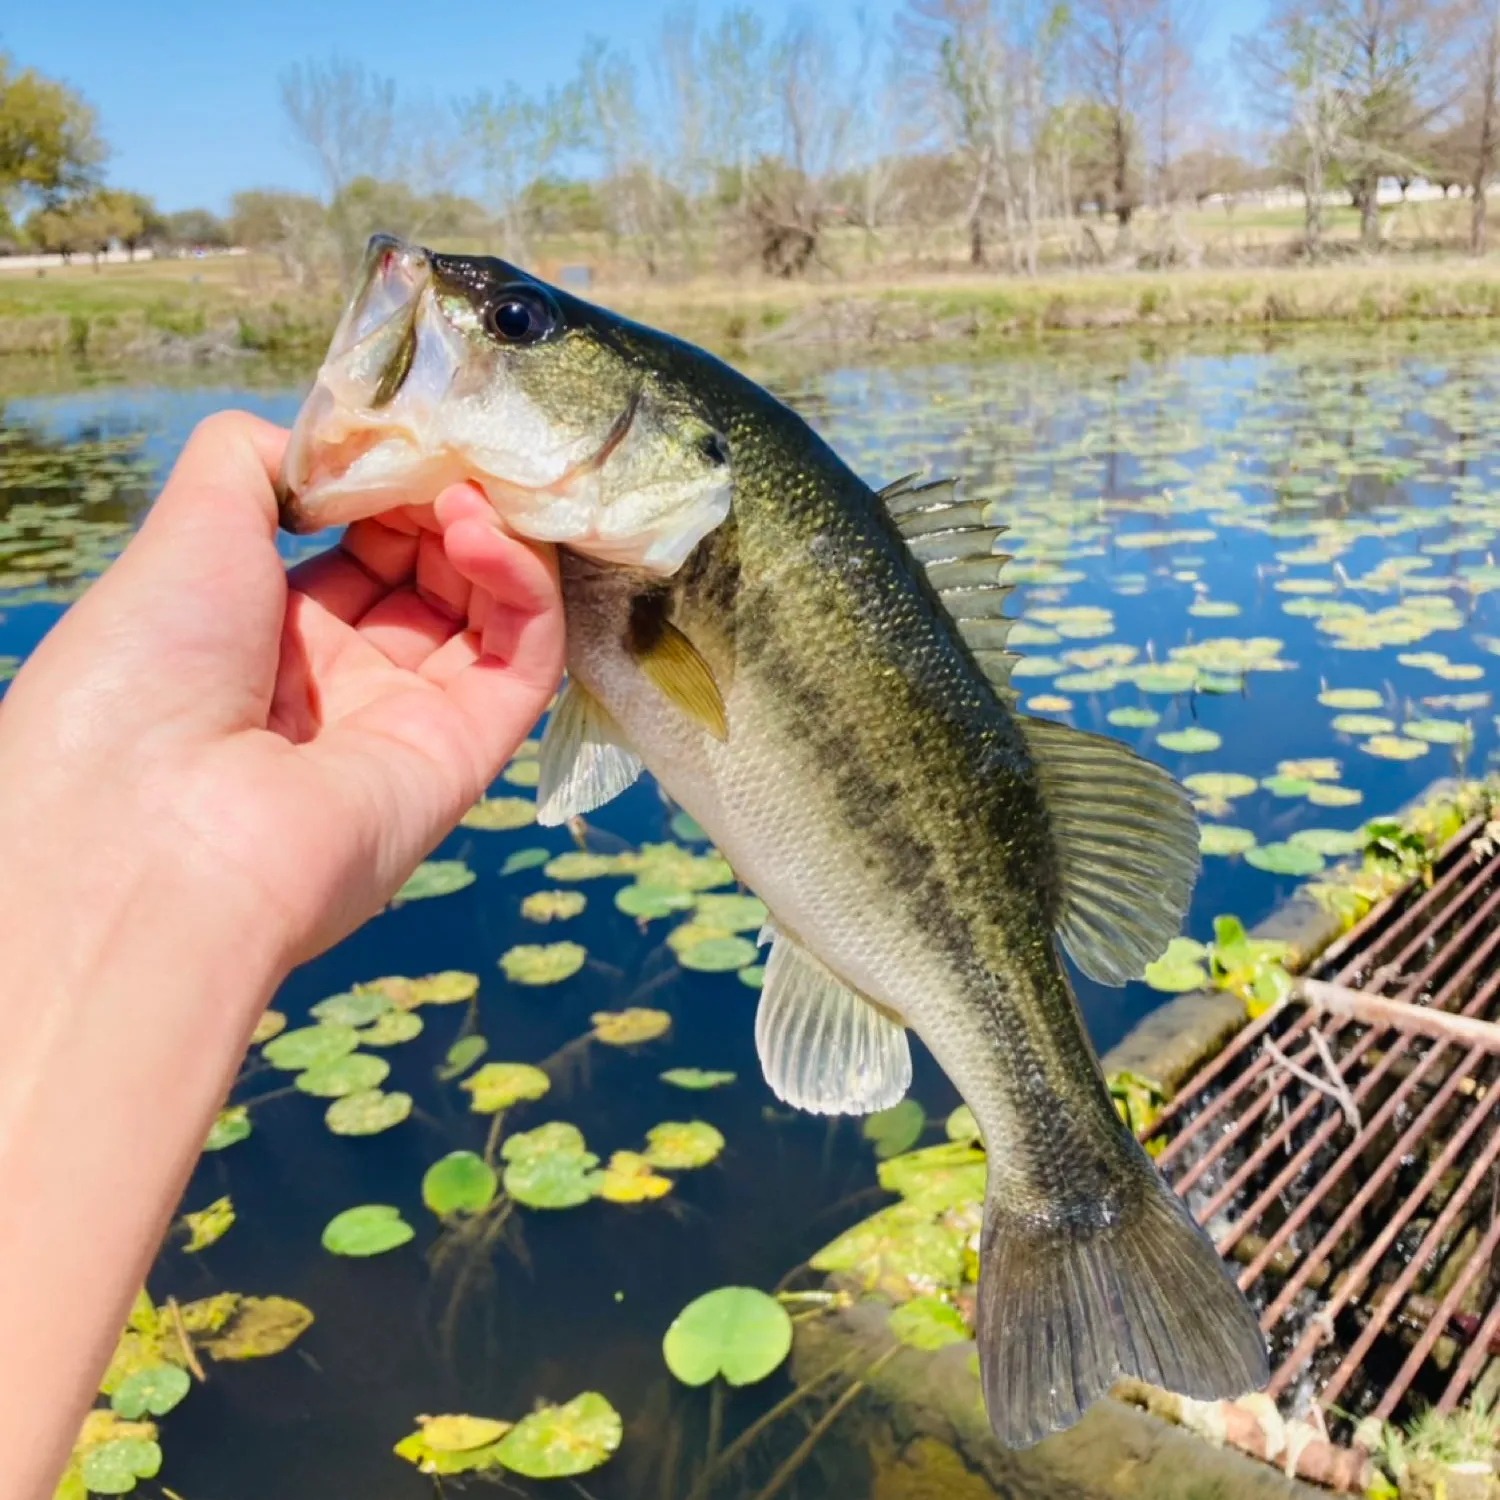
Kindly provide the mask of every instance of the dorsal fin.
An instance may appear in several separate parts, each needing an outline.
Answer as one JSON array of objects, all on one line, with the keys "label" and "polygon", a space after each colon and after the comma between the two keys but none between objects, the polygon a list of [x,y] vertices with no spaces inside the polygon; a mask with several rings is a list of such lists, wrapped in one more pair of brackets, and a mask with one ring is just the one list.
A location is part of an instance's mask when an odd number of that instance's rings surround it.
[{"label": "dorsal fin", "polygon": [[1008,679],[1015,656],[1004,647],[1012,621],[1002,613],[1012,585],[1000,581],[1008,555],[995,552],[995,542],[1007,528],[991,524],[986,518],[987,502],[959,499],[956,480],[940,479],[920,483],[910,474],[877,492],[915,558],[922,564],[929,579],[994,690],[1008,704],[1018,698]]},{"label": "dorsal fin", "polygon": [[1179,932],[1200,864],[1197,825],[1186,790],[1164,770],[1120,742],[1054,722],[1021,716],[1019,721],[1038,772],[1061,883],[1061,901],[1053,923],[1068,952],[1088,976],[1116,985],[1139,976]]}]

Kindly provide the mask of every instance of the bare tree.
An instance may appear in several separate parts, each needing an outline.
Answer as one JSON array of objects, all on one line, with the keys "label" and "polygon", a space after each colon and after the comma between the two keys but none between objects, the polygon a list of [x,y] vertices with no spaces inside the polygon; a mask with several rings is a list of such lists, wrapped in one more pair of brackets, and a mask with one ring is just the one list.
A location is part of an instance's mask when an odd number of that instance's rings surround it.
[{"label": "bare tree", "polygon": [[1109,167],[1109,209],[1116,216],[1118,247],[1129,248],[1131,217],[1140,200],[1142,120],[1152,104],[1153,77],[1152,56],[1158,43],[1157,0],[1078,0],[1073,9],[1079,75],[1089,102],[1101,112],[1107,127]]},{"label": "bare tree", "polygon": [[1470,234],[1470,253],[1477,258],[1485,253],[1487,224],[1487,193],[1495,171],[1497,146],[1500,142],[1500,0],[1477,0],[1470,20],[1477,30],[1474,98],[1469,103],[1475,129]]},{"label": "bare tree", "polygon": [[356,178],[382,178],[389,164],[396,117],[396,87],[393,80],[368,73],[361,64],[337,57],[322,62],[312,61],[294,65],[280,76],[280,93],[283,110],[296,139],[319,173],[343,272],[347,272],[358,262],[364,240],[358,226],[344,217],[337,205]]},{"label": "bare tree", "polygon": [[1002,127],[1002,43],[990,0],[908,0],[907,11],[897,18],[919,89],[919,101],[934,120],[941,145],[960,160],[969,186],[962,218],[972,265],[983,266],[986,256],[986,229],[998,173]]},{"label": "bare tree", "polygon": [[1323,210],[1329,169],[1343,151],[1350,115],[1350,103],[1342,82],[1349,65],[1349,36],[1327,14],[1308,14],[1299,0],[1291,0],[1278,10],[1259,34],[1236,41],[1240,61],[1262,110],[1280,130],[1279,153],[1283,164],[1300,185],[1305,202],[1304,249],[1310,259],[1322,254]]}]

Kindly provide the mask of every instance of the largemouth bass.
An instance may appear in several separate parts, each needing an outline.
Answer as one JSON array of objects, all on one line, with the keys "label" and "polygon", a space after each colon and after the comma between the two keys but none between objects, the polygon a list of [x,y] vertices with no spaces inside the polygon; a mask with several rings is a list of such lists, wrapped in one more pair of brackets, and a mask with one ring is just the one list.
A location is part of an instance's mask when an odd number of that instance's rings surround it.
[{"label": "largemouth bass", "polygon": [[602,805],[647,768],[700,824],[769,909],[771,948],[754,1032],[768,1083],[780,1098],[810,1111],[864,1113],[896,1103],[912,1076],[907,1027],[926,1043],[975,1114],[988,1155],[976,1328],[983,1392],[996,1437],[1018,1447],[1069,1425],[1122,1374],[1205,1399],[1234,1397],[1266,1380],[1266,1351],[1255,1320],[1212,1247],[1115,1113],[1058,952],[1061,945],[1090,976],[1117,984],[1140,973],[1178,931],[1198,868],[1196,825],[1184,792],[1163,770],[1115,741],[1020,714],[1009,681],[1003,564],[985,505],[910,479],[873,491],[791,410],[715,357],[551,288],[498,259],[439,255],[380,238],[295,431],[284,472],[283,524],[298,533],[367,515],[451,479],[474,479],[515,532],[562,543],[569,680],[544,732],[540,818],[554,823]]}]

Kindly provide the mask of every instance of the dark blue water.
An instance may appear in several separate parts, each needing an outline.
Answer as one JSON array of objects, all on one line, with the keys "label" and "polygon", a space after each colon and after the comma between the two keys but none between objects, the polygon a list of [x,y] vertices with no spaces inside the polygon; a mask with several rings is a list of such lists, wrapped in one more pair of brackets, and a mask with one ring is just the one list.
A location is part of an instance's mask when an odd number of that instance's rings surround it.
[{"label": "dark blue water", "polygon": [[[594,1496],[658,1495],[659,1456],[675,1441],[702,1446],[705,1396],[674,1385],[661,1362],[660,1335],[690,1297],[726,1282],[771,1287],[852,1220],[880,1204],[870,1148],[854,1126],[783,1111],[760,1081],[751,1037],[756,994],[735,976],[685,972],[664,944],[669,921],[642,928],[612,906],[619,879],[582,882],[589,906],[579,918],[539,928],[518,913],[525,894],[558,884],[535,870],[501,878],[499,865],[516,848],[573,848],[565,830],[502,832],[458,830],[437,854],[466,860],[480,878],[463,892],[395,908],[289,979],[276,1005],[298,1023],[316,1000],[378,975],[465,969],[481,976],[477,1018],[494,1060],[539,1062],[589,1031],[591,1012],[641,1004],[671,1012],[669,1035],[640,1049],[575,1048],[585,1062],[517,1121],[571,1120],[600,1155],[635,1146],[658,1120],[705,1118],[725,1134],[727,1151],[655,1204],[518,1212],[503,1247],[432,1270],[424,1257],[437,1231],[418,1194],[423,1170],[450,1149],[482,1149],[488,1122],[432,1073],[465,1022],[465,1006],[425,1009],[423,1036],[385,1054],[418,1107],[409,1122],[372,1139],[335,1138],[322,1128],[323,1102],[294,1095],[254,1108],[252,1137],[201,1162],[184,1206],[232,1194],[238,1222],[221,1242],[195,1258],[164,1250],[150,1290],[187,1299],[223,1289],[294,1296],[316,1311],[316,1326],[286,1355],[225,1367],[164,1423],[164,1481],[186,1496],[257,1500],[269,1493],[424,1495],[429,1483],[389,1453],[419,1412],[464,1411],[518,1417],[536,1401],[601,1390],[625,1417],[625,1437],[615,1461],[585,1481]],[[1479,769],[1494,753],[1490,638],[1500,633],[1490,568],[1500,513],[1500,449],[1487,437],[1500,396],[1500,356],[1475,339],[1414,344],[1392,337],[1211,354],[1100,341],[995,361],[778,373],[776,385],[875,484],[914,470],[957,474],[1013,528],[1018,586],[1012,611],[1045,634],[1049,609],[1109,611],[1063,619],[1095,631],[1024,647],[1030,657],[1123,644],[1160,663],[1176,647],[1213,638],[1271,638],[1285,671],[1252,670],[1220,692],[1147,693],[1132,682],[1062,693],[1067,705],[1038,710],[1125,739],[1181,775],[1214,770],[1269,776],[1283,759],[1329,756],[1359,805],[1324,807],[1258,790],[1219,815],[1269,844],[1308,828],[1353,829],[1463,764]],[[144,468],[106,502],[134,515],[198,418],[229,404],[289,422],[301,390],[228,385],[169,391],[144,384],[6,402],[0,421],[39,444],[128,436]],[[1463,719],[1472,731],[1464,748],[1433,745],[1414,760],[1380,759],[1333,729],[1322,686],[1378,690],[1388,719]],[[1338,650],[1316,619],[1284,607],[1309,598],[1376,611],[1440,596],[1450,603],[1421,641]],[[1296,883],[1236,858],[1207,858],[1188,929],[1207,938],[1216,912],[1263,917]],[[339,1210],[363,1202],[395,1203],[419,1232],[411,1246],[363,1263],[321,1250],[320,1229]],[[670,838],[671,806],[645,781],[592,818],[596,849]],[[564,938],[586,945],[590,961],[573,979],[535,990],[507,983],[496,960],[512,944]],[[1106,1048],[1162,998],[1141,983],[1116,990],[1079,986],[1094,1040]],[[40,590],[0,589],[0,653],[23,655],[63,606]],[[920,1047],[913,1093],[938,1123],[957,1099]],[[679,1064],[736,1071],[732,1087],[687,1095],[657,1078]],[[727,1432],[785,1391],[785,1374],[729,1399]],[[1192,726],[1221,736],[1217,750],[1185,755],[1157,745],[1155,735]],[[1480,675],[1453,681],[1397,657],[1434,651]],[[1151,729],[1111,728],[1107,712],[1136,705],[1161,713]],[[1053,675],[1017,680],[1025,699],[1058,694]],[[1189,614],[1195,597],[1239,606],[1231,618]],[[244,1085],[249,1096],[281,1080],[265,1074]]]}]

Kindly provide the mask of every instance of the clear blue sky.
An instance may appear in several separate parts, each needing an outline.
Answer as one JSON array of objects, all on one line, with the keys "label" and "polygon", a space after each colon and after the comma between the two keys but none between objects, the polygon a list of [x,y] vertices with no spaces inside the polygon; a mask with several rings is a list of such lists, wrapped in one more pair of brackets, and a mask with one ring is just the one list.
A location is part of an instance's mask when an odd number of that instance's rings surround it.
[{"label": "clear blue sky", "polygon": [[[72,85],[94,103],[113,153],[107,173],[112,183],[150,193],[166,211],[202,205],[220,212],[234,190],[256,185],[312,190],[314,180],[280,119],[277,76],[294,61],[340,54],[396,80],[401,95],[447,98],[510,82],[540,89],[568,78],[586,37],[594,34],[628,47],[643,64],[669,5],[660,0],[443,0],[433,3],[354,0],[72,0],[66,4],[12,0],[0,13],[0,50]],[[1221,63],[1232,35],[1253,25],[1266,0],[1204,0],[1203,54]],[[859,0],[751,0],[774,28],[793,10],[819,17],[838,33],[851,34]],[[884,25],[899,7],[899,0],[866,0],[863,9]],[[709,20],[721,7],[703,0],[697,14]]]}]

